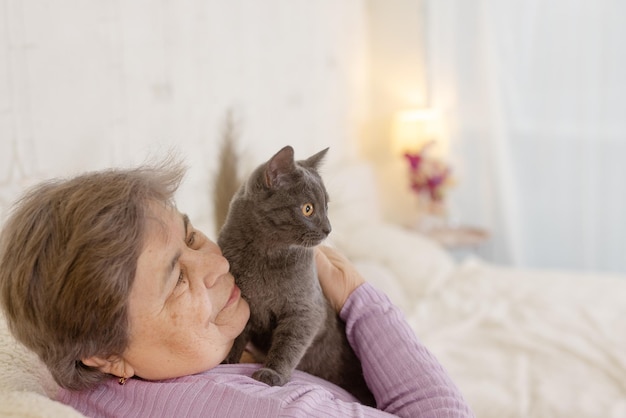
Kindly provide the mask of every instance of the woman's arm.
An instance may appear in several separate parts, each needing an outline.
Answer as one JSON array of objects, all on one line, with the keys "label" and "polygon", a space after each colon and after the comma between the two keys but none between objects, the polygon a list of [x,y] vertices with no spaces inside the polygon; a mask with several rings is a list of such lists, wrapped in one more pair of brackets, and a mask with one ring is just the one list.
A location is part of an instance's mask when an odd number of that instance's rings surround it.
[{"label": "woman's arm", "polygon": [[348,260],[336,251],[322,246],[317,253],[317,263],[320,282],[326,296],[340,313],[341,318],[346,322],[346,332],[350,343],[361,362],[366,381],[376,399],[378,408],[395,415],[407,417],[470,417],[474,416],[459,390],[438,361],[418,339],[404,319],[400,310],[393,305],[385,295],[368,285]]}]

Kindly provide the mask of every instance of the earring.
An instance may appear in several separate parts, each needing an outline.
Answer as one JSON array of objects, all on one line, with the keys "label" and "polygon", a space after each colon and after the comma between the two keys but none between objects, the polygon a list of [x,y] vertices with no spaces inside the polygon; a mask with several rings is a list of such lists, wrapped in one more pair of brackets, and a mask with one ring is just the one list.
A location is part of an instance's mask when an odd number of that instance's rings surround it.
[{"label": "earring", "polygon": [[119,385],[124,385],[126,382],[127,378],[125,377],[120,377],[118,381]]}]

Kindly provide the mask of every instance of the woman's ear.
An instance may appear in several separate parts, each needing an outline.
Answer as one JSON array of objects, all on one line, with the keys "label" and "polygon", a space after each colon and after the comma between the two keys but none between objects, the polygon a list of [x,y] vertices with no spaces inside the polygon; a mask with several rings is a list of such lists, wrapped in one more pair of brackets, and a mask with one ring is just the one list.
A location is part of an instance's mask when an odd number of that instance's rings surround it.
[{"label": "woman's ear", "polygon": [[134,376],[134,370],[126,363],[122,357],[116,356],[112,356],[106,359],[98,356],[90,356],[92,357],[85,358],[80,361],[87,366],[96,368],[102,372],[120,377],[128,378]]}]

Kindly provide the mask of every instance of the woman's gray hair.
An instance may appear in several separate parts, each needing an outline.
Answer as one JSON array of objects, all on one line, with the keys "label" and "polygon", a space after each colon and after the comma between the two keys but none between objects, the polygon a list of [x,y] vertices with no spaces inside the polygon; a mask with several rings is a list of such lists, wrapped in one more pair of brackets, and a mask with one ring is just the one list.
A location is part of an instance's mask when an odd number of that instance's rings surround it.
[{"label": "woman's gray hair", "polygon": [[53,180],[34,187],[15,204],[0,236],[0,300],[9,328],[17,340],[36,353],[46,365],[59,386],[74,390],[92,387],[108,375],[82,363],[81,359],[97,355],[103,358],[122,355],[128,344],[128,297],[135,278],[137,261],[144,244],[144,231],[149,203],[174,204],[173,197],[186,171],[180,163],[169,160],[160,164],[125,170],[117,169],[88,173],[66,180]]}]

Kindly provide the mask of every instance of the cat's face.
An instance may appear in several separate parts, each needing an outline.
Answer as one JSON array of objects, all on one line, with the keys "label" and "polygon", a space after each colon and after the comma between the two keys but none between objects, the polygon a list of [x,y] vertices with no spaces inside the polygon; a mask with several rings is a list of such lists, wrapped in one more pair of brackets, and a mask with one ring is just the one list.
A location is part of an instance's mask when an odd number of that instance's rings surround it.
[{"label": "cat's face", "polygon": [[284,185],[279,189],[273,191],[266,201],[263,208],[264,216],[271,228],[271,233],[279,241],[288,244],[312,247],[322,242],[332,230],[327,214],[327,207],[328,198],[320,177],[316,178],[307,173],[303,177],[312,177],[305,181],[300,180],[290,187]]},{"label": "cat's face", "polygon": [[331,232],[331,227],[328,217],[328,195],[321,178],[317,171],[317,167],[328,149],[318,153],[306,160],[294,161],[292,147],[285,147],[269,160],[257,174],[257,191],[254,205],[258,221],[264,224],[269,238],[278,245],[295,245],[307,247],[313,247],[322,242]]}]

